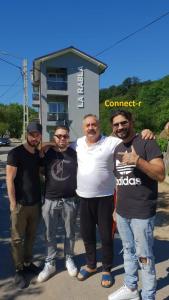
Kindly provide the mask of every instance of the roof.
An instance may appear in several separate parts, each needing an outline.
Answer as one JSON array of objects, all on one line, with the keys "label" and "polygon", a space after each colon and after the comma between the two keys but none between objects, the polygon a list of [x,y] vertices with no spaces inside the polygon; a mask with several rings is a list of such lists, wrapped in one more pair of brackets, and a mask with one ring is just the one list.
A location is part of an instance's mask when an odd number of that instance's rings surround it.
[{"label": "roof", "polygon": [[93,57],[78,49],[72,46],[70,46],[70,47],[62,49],[58,51],[54,52],[48,54],[34,59],[33,64],[33,69],[38,70],[40,69],[40,64],[50,59],[56,58],[60,56],[64,55],[68,53],[73,53],[78,56],[81,57],[86,60],[98,66],[99,70],[99,74],[103,73],[106,70],[107,66],[106,64],[99,60]]}]

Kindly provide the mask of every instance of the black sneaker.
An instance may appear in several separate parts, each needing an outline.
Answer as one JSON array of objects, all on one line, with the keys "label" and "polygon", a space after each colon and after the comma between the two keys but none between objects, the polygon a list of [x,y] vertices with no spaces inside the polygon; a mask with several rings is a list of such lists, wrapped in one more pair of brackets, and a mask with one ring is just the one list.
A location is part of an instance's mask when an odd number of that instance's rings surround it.
[{"label": "black sneaker", "polygon": [[24,266],[24,271],[30,273],[37,275],[40,273],[41,269],[41,268],[32,263],[31,263],[28,265]]},{"label": "black sneaker", "polygon": [[26,286],[26,281],[24,275],[24,271],[22,270],[18,270],[18,272],[17,270],[14,278],[14,282],[16,286],[17,287],[21,289],[24,289]]}]

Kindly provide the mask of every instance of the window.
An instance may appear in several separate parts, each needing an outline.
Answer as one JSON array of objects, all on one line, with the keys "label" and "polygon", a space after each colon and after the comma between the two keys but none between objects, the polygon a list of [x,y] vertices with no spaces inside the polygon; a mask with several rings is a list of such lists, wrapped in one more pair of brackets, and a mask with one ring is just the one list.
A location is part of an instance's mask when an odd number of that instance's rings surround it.
[{"label": "window", "polygon": [[66,69],[59,69],[54,72],[51,72],[47,73],[47,88],[50,90],[67,90],[67,74]]},{"label": "window", "polygon": [[49,105],[49,113],[64,113],[65,111],[65,106],[63,102],[50,102]]}]

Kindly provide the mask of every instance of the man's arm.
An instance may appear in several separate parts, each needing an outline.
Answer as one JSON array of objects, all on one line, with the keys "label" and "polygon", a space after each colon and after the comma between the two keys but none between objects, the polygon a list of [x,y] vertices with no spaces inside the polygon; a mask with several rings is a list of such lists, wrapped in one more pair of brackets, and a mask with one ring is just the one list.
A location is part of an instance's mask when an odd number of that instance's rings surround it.
[{"label": "man's arm", "polygon": [[15,209],[16,205],[15,188],[14,184],[14,180],[16,176],[17,171],[17,167],[11,166],[12,165],[7,165],[6,170],[6,179],[8,195],[10,203],[10,209],[11,211]]},{"label": "man's arm", "polygon": [[128,164],[128,165],[132,164],[136,165],[136,167],[146,174],[146,175],[155,180],[160,181],[160,182],[164,180],[165,176],[165,168],[163,160],[160,158],[155,158],[149,161],[147,161],[140,157],[136,152],[133,146],[131,146],[132,151],[128,153],[128,152],[121,153],[123,152],[117,153],[123,156],[122,157],[122,163],[124,164]]},{"label": "man's arm", "polygon": [[49,149],[49,148],[57,146],[56,145],[54,141],[52,142],[43,142],[41,146],[40,153],[41,157],[45,156],[44,155],[44,153],[46,153]]},{"label": "man's arm", "polygon": [[137,160],[136,166],[143,172],[151,178],[160,182],[162,182],[165,178],[165,168],[163,160],[160,158],[156,158],[148,162],[140,157]]}]

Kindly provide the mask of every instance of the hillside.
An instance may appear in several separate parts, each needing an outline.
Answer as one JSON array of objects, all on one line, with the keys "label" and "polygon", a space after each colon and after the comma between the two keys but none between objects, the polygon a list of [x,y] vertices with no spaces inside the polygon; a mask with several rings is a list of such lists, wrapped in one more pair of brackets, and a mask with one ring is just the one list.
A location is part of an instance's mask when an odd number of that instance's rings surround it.
[{"label": "hillside", "polygon": [[165,77],[159,80],[153,81],[140,82],[138,78],[134,77],[128,78],[123,81],[123,83],[117,86],[111,86],[108,88],[100,90],[100,115],[102,131],[108,135],[111,131],[109,119],[112,111],[119,109],[125,109],[131,111],[133,114],[135,119],[136,129],[139,131],[144,128],[148,128],[152,130],[156,133],[160,133],[169,119],[169,76],[165,76]]}]

